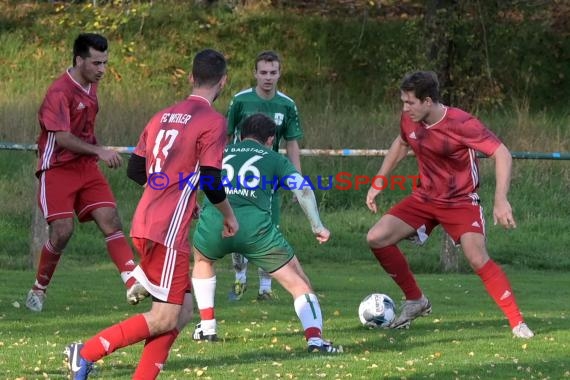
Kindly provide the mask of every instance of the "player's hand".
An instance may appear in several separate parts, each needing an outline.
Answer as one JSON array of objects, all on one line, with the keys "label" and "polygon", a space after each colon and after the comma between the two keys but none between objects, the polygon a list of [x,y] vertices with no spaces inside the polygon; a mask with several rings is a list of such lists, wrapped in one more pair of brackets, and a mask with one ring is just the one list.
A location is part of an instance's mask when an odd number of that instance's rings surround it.
[{"label": "player's hand", "polygon": [[507,229],[511,229],[516,228],[516,223],[513,216],[511,206],[507,199],[500,199],[495,201],[493,213],[494,225],[500,224],[502,226]]},{"label": "player's hand", "polygon": [[197,203],[192,213],[192,219],[197,220],[198,220],[202,210],[201,206],[198,204]]},{"label": "player's hand", "polygon": [[366,205],[371,212],[372,210],[372,213],[377,213],[377,206],[375,200],[376,196],[380,193],[380,190],[373,188],[375,187],[370,187],[366,197]]},{"label": "player's hand", "polygon": [[110,168],[118,168],[120,167],[122,163],[122,159],[119,153],[113,150],[102,148],[101,149],[98,154],[99,159],[100,159],[105,162],[106,165]]},{"label": "player's hand", "polygon": [[235,235],[239,229],[239,225],[234,215],[232,213],[232,217],[224,218],[222,236],[224,238],[231,237]]},{"label": "player's hand", "polygon": [[314,234],[319,244],[322,244],[328,241],[330,237],[330,231],[326,228],[322,228],[324,229]]}]

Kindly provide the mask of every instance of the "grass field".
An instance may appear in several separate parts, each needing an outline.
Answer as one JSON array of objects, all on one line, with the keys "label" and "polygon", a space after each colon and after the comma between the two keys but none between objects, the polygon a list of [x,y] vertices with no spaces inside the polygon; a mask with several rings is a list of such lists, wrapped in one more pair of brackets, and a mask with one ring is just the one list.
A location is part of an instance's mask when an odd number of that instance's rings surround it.
[{"label": "grass field", "polygon": [[[399,300],[401,294],[374,261],[355,261],[350,264],[305,265],[306,270],[320,299],[325,321],[324,336],[343,346],[345,352],[337,356],[309,355],[289,295],[277,286],[279,300],[272,303],[257,303],[253,291],[249,290],[240,302],[229,302],[226,295],[232,280],[229,260],[225,259],[218,264],[217,316],[221,341],[216,343],[196,343],[191,339],[192,325],[183,331],[176,343],[161,378],[240,379],[424,379],[560,379],[570,377],[570,327],[566,273],[507,270],[517,297],[528,323],[536,332],[535,339],[524,341],[512,338],[508,324],[486,293],[476,275],[419,275],[418,280],[431,299],[434,311],[431,316],[418,319],[409,330],[369,330],[360,326],[356,312],[360,299],[372,292],[384,292]],[[0,289],[0,379],[62,379],[65,373],[62,351],[67,343],[88,338],[101,329],[148,308],[148,301],[134,307],[127,305],[119,278],[108,264],[81,268],[64,261],[56,274],[43,313],[33,314],[24,307],[24,298],[33,276],[30,272],[0,270],[3,285]],[[127,379],[134,370],[142,344],[116,351],[99,363],[96,379]],[[256,289],[258,279],[250,278],[250,287]]]}]

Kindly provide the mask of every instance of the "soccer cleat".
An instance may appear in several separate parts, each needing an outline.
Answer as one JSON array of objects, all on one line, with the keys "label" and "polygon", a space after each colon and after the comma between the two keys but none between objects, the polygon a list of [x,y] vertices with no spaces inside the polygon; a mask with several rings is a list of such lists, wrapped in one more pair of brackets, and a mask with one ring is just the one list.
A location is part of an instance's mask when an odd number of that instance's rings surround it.
[{"label": "soccer cleat", "polygon": [[229,293],[229,300],[232,301],[237,301],[241,299],[247,289],[247,283],[241,283],[237,280],[232,287],[231,291]]},{"label": "soccer cleat", "polygon": [[194,331],[193,336],[193,340],[198,341],[203,341],[214,342],[218,341],[218,338],[216,333],[215,330],[211,331],[206,331],[202,329],[201,324],[202,323],[198,323]]},{"label": "soccer cleat", "polygon": [[316,342],[308,345],[308,352],[311,353],[337,354],[343,352],[343,347],[341,346],[333,346],[332,342],[321,340],[320,342]]},{"label": "soccer cleat", "polygon": [[522,322],[512,329],[513,335],[518,338],[527,339],[531,339],[534,335],[534,334],[524,322]]},{"label": "soccer cleat", "polygon": [[40,312],[42,311],[46,296],[45,292],[41,290],[37,290],[31,289],[28,293],[26,301],[26,307],[30,310],[36,312]]},{"label": "soccer cleat", "polygon": [[426,316],[430,314],[432,310],[431,304],[429,300],[423,295],[419,300],[406,300],[402,308],[400,315],[391,323],[389,327],[395,329],[409,328],[413,320],[421,316]]},{"label": "soccer cleat", "polygon": [[267,291],[265,290],[259,293],[258,292],[257,300],[260,301],[272,301],[277,299],[278,298],[274,292],[272,291]]},{"label": "soccer cleat", "polygon": [[144,286],[137,281],[128,289],[127,288],[126,297],[129,304],[134,305],[138,304],[142,300],[150,295],[148,291],[143,287]]},{"label": "soccer cleat", "polygon": [[66,357],[70,376],[70,380],[83,380],[88,379],[88,375],[93,369],[93,363],[88,361],[81,357],[80,352],[83,346],[83,343],[73,343],[65,348],[64,354]]}]

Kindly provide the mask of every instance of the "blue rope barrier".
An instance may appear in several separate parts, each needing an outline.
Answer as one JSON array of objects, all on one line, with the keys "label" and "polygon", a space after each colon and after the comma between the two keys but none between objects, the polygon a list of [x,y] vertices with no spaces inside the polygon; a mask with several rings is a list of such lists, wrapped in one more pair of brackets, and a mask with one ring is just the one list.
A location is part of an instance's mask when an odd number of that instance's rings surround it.
[{"label": "blue rope barrier", "polygon": [[[383,156],[387,154],[388,150],[382,149],[301,149],[300,152],[302,156],[330,156],[353,157],[360,157]],[[570,153],[562,152],[518,152],[514,151],[510,153],[514,159],[529,159],[552,160],[570,160]],[[32,151],[37,150],[37,144],[23,144],[4,142],[0,142],[0,150],[9,150]],[[130,146],[108,146],[107,148],[112,149],[120,153],[129,154],[134,151],[134,147]],[[478,154],[478,157],[485,159],[486,155]],[[285,153],[284,148],[279,151]],[[410,156],[414,154],[410,152]]]}]

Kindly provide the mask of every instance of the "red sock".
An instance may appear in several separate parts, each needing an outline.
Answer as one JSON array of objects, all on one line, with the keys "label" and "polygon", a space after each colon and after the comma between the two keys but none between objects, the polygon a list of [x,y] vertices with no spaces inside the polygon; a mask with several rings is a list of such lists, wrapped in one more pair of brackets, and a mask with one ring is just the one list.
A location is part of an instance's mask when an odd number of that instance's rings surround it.
[{"label": "red sock", "polygon": [[150,332],[145,318],[141,313],[126,320],[112,326],[100,332],[85,343],[83,348],[80,353],[83,358],[89,361],[94,362],[122,347],[128,346],[150,337]]},{"label": "red sock", "polygon": [[422,292],[418,286],[413,274],[410,269],[407,261],[404,255],[396,245],[392,245],[381,248],[372,248],[371,250],[380,264],[389,275],[403,291],[407,300],[416,300],[421,298]]},{"label": "red sock", "polygon": [[156,379],[163,367],[168,357],[170,349],[179,334],[177,328],[163,334],[146,339],[145,346],[142,355],[136,370],[133,376],[133,380],[143,380]]},{"label": "red sock", "polygon": [[212,307],[208,307],[210,308],[200,309],[199,312],[201,321],[202,320],[210,320],[215,319],[215,309]]},{"label": "red sock", "polygon": [[45,291],[50,282],[52,278],[59,261],[61,257],[61,253],[57,252],[48,240],[45,244],[42,249],[36,277],[36,281],[32,289],[37,290],[41,290]]},{"label": "red sock", "polygon": [[518,307],[511,287],[508,278],[499,265],[498,265],[490,258],[485,265],[476,272],[481,279],[487,291],[508,319],[511,328],[516,327],[519,323],[523,322],[523,318]]},{"label": "red sock", "polygon": [[320,329],[316,327],[310,327],[305,330],[304,333],[306,340],[308,340],[311,338],[321,338],[321,335],[322,333]]},{"label": "red sock", "polygon": [[130,272],[136,267],[132,250],[124,236],[123,231],[119,230],[106,236],[105,239],[109,255],[115,264],[121,274],[127,288],[130,288],[136,280],[130,276]]}]

